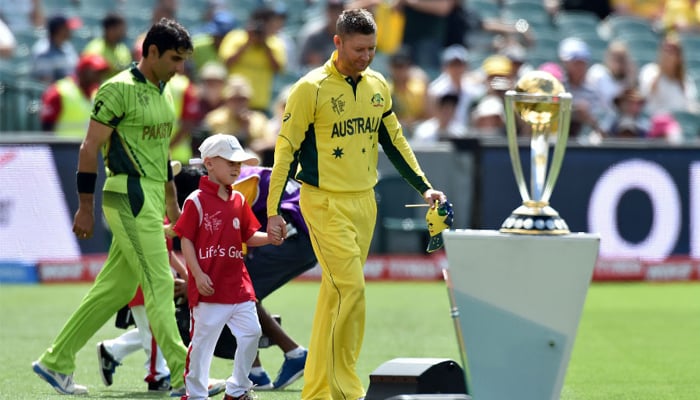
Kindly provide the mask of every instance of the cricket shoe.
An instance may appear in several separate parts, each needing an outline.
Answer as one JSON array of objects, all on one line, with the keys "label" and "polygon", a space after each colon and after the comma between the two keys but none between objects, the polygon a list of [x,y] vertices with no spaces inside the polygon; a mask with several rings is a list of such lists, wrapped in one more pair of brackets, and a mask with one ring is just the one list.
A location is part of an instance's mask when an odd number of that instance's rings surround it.
[{"label": "cricket shoe", "polygon": [[303,355],[298,357],[290,358],[286,356],[278,375],[273,383],[274,389],[282,389],[287,386],[288,386],[298,379],[303,376],[306,359],[308,354],[308,350],[304,350]]},{"label": "cricket shoe", "polygon": [[111,386],[113,382],[113,375],[115,372],[117,366],[121,365],[106,349],[102,341],[97,346],[98,370],[105,386]]},{"label": "cricket shoe", "polygon": [[33,371],[41,378],[47,382],[60,394],[75,395],[87,395],[89,390],[84,386],[75,384],[73,380],[73,374],[67,375],[49,369],[43,365],[38,361],[34,361],[32,364]]},{"label": "cricket shoe", "polygon": [[264,370],[261,374],[257,374],[251,373],[249,374],[248,378],[253,382],[255,390],[270,390],[275,389],[270,378]]},{"label": "cricket shoe", "polygon": [[[208,396],[211,397],[215,395],[225,391],[226,387],[226,381],[219,379],[209,379],[208,390]],[[170,397],[182,397],[186,395],[186,388],[183,384],[183,386],[171,390]]]},{"label": "cricket shoe", "polygon": [[235,397],[228,394],[224,394],[223,400],[257,400],[258,398],[256,394],[254,393],[252,389],[246,392],[240,396]]},{"label": "cricket shoe", "polygon": [[148,390],[151,392],[168,392],[171,388],[170,380],[170,376],[166,376],[159,379],[148,383]]}]

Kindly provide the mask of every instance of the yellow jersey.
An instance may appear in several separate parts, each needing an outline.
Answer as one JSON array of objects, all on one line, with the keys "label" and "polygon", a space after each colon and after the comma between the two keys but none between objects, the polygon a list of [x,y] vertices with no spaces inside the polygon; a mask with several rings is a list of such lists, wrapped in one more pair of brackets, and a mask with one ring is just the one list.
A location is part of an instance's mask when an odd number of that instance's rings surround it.
[{"label": "yellow jersey", "polygon": [[311,71],[294,84],[290,92],[275,150],[275,158],[268,200],[268,213],[275,216],[288,176],[295,176],[299,181],[329,192],[360,192],[372,189],[377,183],[378,144],[382,146],[385,153],[401,175],[419,192],[423,193],[431,187],[419,165],[403,133],[401,125],[393,112],[390,89],[384,77],[379,73],[367,68],[357,82],[341,74],[336,68],[334,62],[337,56],[335,51],[330,59],[322,66]]}]

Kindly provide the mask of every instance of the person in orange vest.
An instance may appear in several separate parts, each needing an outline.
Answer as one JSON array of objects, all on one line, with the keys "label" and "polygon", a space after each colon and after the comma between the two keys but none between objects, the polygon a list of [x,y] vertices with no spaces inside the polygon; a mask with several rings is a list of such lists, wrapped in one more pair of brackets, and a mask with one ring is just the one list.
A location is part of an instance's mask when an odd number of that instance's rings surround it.
[{"label": "person in orange vest", "polygon": [[55,132],[56,136],[79,138],[84,137],[90,118],[93,96],[109,70],[109,63],[100,55],[91,54],[82,56],[79,60],[74,73],[55,82],[46,89],[42,96],[42,105],[40,114],[42,130]]}]

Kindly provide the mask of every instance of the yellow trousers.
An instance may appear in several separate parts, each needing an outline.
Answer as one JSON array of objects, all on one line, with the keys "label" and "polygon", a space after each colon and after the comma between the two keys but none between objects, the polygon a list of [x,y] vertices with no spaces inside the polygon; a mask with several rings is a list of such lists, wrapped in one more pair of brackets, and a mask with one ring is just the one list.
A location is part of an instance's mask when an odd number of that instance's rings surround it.
[{"label": "yellow trousers", "polygon": [[301,397],[305,400],[355,400],[364,397],[364,389],[356,371],[356,366],[363,340],[365,323],[365,284],[363,268],[367,258],[376,220],[376,203],[373,190],[357,193],[334,193],[323,191],[309,185],[303,185],[301,191],[300,204],[303,215],[308,226],[313,247],[322,270],[322,276],[312,328],[308,354],[304,374],[305,382]]}]

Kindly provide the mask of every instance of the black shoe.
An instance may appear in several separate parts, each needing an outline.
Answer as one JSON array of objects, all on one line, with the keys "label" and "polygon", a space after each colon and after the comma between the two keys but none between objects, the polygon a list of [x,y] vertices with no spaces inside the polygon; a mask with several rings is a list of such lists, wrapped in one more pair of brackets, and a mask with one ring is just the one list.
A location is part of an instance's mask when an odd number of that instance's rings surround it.
[{"label": "black shoe", "polygon": [[97,344],[97,354],[99,365],[99,369],[104,385],[111,386],[113,382],[113,374],[115,373],[116,367],[120,365],[114,358],[105,348],[102,342]]},{"label": "black shoe", "polygon": [[148,382],[148,390],[150,391],[165,392],[170,390],[171,389],[170,380],[170,376],[166,376],[156,381],[150,382]]}]

